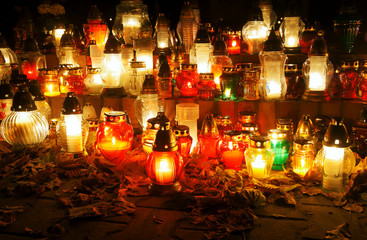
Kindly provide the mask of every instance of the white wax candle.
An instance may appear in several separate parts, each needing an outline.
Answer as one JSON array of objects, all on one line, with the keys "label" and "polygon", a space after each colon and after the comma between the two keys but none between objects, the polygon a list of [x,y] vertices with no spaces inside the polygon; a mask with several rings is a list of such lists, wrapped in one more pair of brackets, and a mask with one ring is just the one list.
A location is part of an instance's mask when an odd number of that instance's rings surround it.
[{"label": "white wax candle", "polygon": [[164,184],[171,183],[174,181],[174,176],[172,163],[166,159],[162,159],[157,163],[156,172],[156,176],[157,182]]},{"label": "white wax candle", "polygon": [[258,155],[255,160],[256,161],[251,162],[252,171],[254,179],[255,178],[264,178],[266,177],[265,172],[265,168],[266,162],[262,159],[261,155]]},{"label": "white wax candle", "polygon": [[328,190],[335,191],[342,191],[343,189],[343,168],[344,152],[344,148],[329,147],[325,146],[324,147],[325,153],[324,168],[324,172],[323,187]]},{"label": "white wax candle", "polygon": [[82,135],[82,124],[81,126],[82,118],[82,114],[71,114],[69,115],[65,115],[66,132],[67,144],[67,151],[71,153],[78,153],[83,152]]}]

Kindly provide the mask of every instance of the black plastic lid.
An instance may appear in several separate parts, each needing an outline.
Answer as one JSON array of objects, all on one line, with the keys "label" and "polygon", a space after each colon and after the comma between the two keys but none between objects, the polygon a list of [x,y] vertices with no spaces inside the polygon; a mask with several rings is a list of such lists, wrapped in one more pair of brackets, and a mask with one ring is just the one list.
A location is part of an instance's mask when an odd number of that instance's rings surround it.
[{"label": "black plastic lid", "polygon": [[167,123],[161,123],[159,129],[156,134],[155,140],[153,146],[153,151],[162,152],[168,152],[177,151],[178,149],[177,143],[176,141],[176,137],[170,128],[170,125]]},{"label": "black plastic lid", "polygon": [[334,117],[331,122],[324,136],[323,145],[325,146],[332,147],[336,147],[343,148],[348,147],[352,144],[351,143],[349,139],[347,130],[343,122],[343,118],[339,117]]},{"label": "black plastic lid", "polygon": [[210,43],[210,41],[208,33],[204,26],[205,25],[200,25],[200,27],[198,31],[197,30],[197,34],[194,42],[197,43]]},{"label": "black plastic lid", "polygon": [[142,88],[141,93],[142,94],[157,94],[157,92],[155,84],[155,80],[154,76],[150,74],[146,74],[145,77]]},{"label": "black plastic lid", "polygon": [[221,35],[218,35],[215,40],[213,46],[213,54],[214,56],[223,55],[228,55],[228,52],[226,44],[223,39]]},{"label": "black plastic lid", "polygon": [[74,92],[71,92],[67,93],[67,96],[64,101],[63,104],[62,111],[61,109],[62,114],[66,115],[75,114],[80,114],[82,113],[82,109],[80,105],[79,101]]},{"label": "black plastic lid", "polygon": [[326,56],[328,55],[326,41],[325,43],[324,36],[324,32],[320,30],[317,34],[317,35],[313,41],[313,42],[310,49],[309,55],[314,56]]},{"label": "black plastic lid", "polygon": [[40,51],[38,45],[36,41],[32,36],[28,35],[27,35],[26,39],[23,44],[24,44],[23,47],[23,52],[38,52]]},{"label": "black plastic lid", "polygon": [[0,33],[0,48],[8,48],[7,42],[6,41],[3,35]]},{"label": "black plastic lid", "polygon": [[295,0],[290,0],[288,5],[285,11],[285,13],[284,17],[295,17],[300,16],[299,11],[298,13],[297,5]]},{"label": "black plastic lid", "polygon": [[17,87],[24,86],[28,85],[29,81],[27,78],[28,77],[24,74],[19,74],[19,70],[15,69],[13,71],[12,69],[12,74],[11,76],[10,83],[13,87]]},{"label": "black plastic lid", "polygon": [[271,29],[273,30],[271,30],[268,38],[265,42],[263,51],[281,51],[284,49],[282,41],[276,34],[274,28]]},{"label": "black plastic lid", "polygon": [[159,129],[159,126],[164,123],[170,124],[168,123],[170,123],[169,119],[165,116],[164,112],[158,112],[156,117],[148,119],[147,121],[148,123],[148,127],[151,129]]},{"label": "black plastic lid", "polygon": [[45,98],[40,85],[38,80],[32,80],[29,84],[29,92],[35,97],[34,100],[37,101],[41,101],[45,100]]},{"label": "black plastic lid", "polygon": [[108,39],[105,45],[104,53],[121,53],[122,50],[120,42],[113,36],[112,31],[111,31],[109,35]]},{"label": "black plastic lid", "polygon": [[37,108],[34,101],[31,93],[29,92],[28,87],[22,86],[21,86],[15,94],[13,99],[13,103],[11,109],[13,111],[32,111],[37,110]]},{"label": "black plastic lid", "polygon": [[66,31],[65,31],[61,38],[60,43],[60,47],[74,47],[75,44],[74,41],[73,37],[70,30]]},{"label": "black plastic lid", "polygon": [[163,60],[160,65],[159,67],[158,76],[158,77],[165,78],[170,78],[171,76],[171,71],[168,61],[165,56],[164,56],[166,60]]},{"label": "black plastic lid", "polygon": [[4,79],[6,80],[1,80],[0,89],[0,99],[12,99],[14,95],[13,87],[11,85],[8,80]]}]

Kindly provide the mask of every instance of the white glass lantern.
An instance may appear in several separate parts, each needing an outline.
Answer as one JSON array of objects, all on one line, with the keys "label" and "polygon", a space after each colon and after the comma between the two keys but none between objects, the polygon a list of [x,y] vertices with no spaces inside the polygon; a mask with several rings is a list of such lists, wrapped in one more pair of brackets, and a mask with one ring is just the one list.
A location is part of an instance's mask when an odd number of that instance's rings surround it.
[{"label": "white glass lantern", "polygon": [[189,2],[185,2],[180,14],[180,19],[177,26],[177,32],[184,46],[185,52],[187,54],[189,54],[190,50],[194,43],[198,26],[198,24],[195,19],[195,15],[193,10],[190,5]]},{"label": "white glass lantern", "polygon": [[60,118],[57,127],[57,135],[61,145],[63,151],[76,154],[82,154],[87,140],[89,128],[89,124],[84,118],[82,114],[82,110],[80,106],[79,102],[74,92],[69,92],[66,97],[64,101],[63,106]]},{"label": "white glass lantern", "polygon": [[285,62],[287,58],[283,51],[283,46],[281,41],[275,34],[274,30],[272,30],[269,36],[269,39],[265,42],[264,46],[264,50],[259,54],[261,65],[261,77],[262,87],[261,91],[262,95],[265,100],[278,100],[284,98],[286,91],[287,87],[286,83],[284,67],[285,67]]},{"label": "white glass lantern", "polygon": [[58,51],[57,50],[57,55],[59,60],[59,64],[63,65],[64,64],[69,64],[73,66],[71,67],[78,67],[77,61],[78,55],[78,51],[75,45],[73,37],[71,33],[71,30],[67,30],[62,36],[60,42],[60,47]]},{"label": "white glass lantern", "polygon": [[124,87],[128,88],[129,83],[128,82],[127,74],[123,65],[122,61],[121,50],[121,46],[114,36],[110,33],[109,38],[105,46],[104,55],[104,67],[101,75],[104,80],[104,87],[109,93],[107,94],[115,95],[119,95],[114,91],[111,90],[115,89],[122,89],[121,95],[126,95]]},{"label": "white glass lantern", "polygon": [[276,13],[273,9],[273,7],[271,3],[271,0],[260,0],[259,3],[259,8],[261,9],[262,13],[263,20],[264,22],[268,27],[270,29],[274,26],[277,19],[277,17]]},{"label": "white glass lantern", "polygon": [[198,73],[206,73],[210,72],[209,64],[209,60],[212,52],[212,48],[210,40],[207,31],[204,27],[204,25],[201,25],[200,29],[198,30],[196,38],[193,47],[191,48],[190,55],[190,64],[197,64],[197,69]]},{"label": "white glass lantern", "polygon": [[61,38],[64,33],[66,30],[65,25],[59,20],[54,26],[51,33],[52,37],[52,40],[55,46],[55,47],[57,51],[60,45]]},{"label": "white glass lantern", "polygon": [[146,70],[148,74],[152,74],[153,72],[153,56],[154,44],[154,40],[150,38],[144,38],[142,39],[138,39],[134,40],[134,49],[136,52],[136,60],[139,61],[144,62],[146,67]]},{"label": "white glass lantern", "polygon": [[355,165],[356,162],[353,151],[348,147],[351,145],[346,128],[343,123],[343,119],[338,117],[333,119],[330,124],[324,136],[323,147],[318,153],[315,160],[316,164],[321,172],[323,176],[323,188],[326,190],[340,192],[344,192],[344,187],[347,183],[348,177],[351,173]]},{"label": "white glass lantern", "polygon": [[144,131],[147,126],[148,119],[154,118],[163,106],[155,86],[155,80],[152,74],[147,74],[144,81],[143,86],[141,93],[137,98],[134,103],[134,110],[136,118]]},{"label": "white glass lantern", "polygon": [[1,123],[0,130],[2,137],[10,144],[14,146],[22,147],[29,146],[33,146],[38,144],[42,142],[46,137],[48,133],[48,123],[45,117],[38,111],[32,96],[28,89],[24,87],[20,87],[16,94],[14,96],[13,103],[11,108],[11,112],[3,119]]},{"label": "white glass lantern", "polygon": [[328,59],[327,47],[323,36],[323,32],[319,31],[317,36],[313,42],[309,55],[309,57],[304,63],[302,69],[303,75],[305,82],[306,88],[302,99],[313,101],[330,101],[330,96],[328,92],[328,86],[331,79],[334,73],[334,69],[332,63]]},{"label": "white glass lantern", "polygon": [[159,13],[159,15],[157,18],[155,28],[156,30],[155,34],[156,40],[156,47],[161,50],[163,50],[169,48],[170,46],[169,42],[170,38],[170,34],[169,32],[170,28],[168,19],[165,17],[164,13]]},{"label": "white glass lantern", "polygon": [[285,49],[288,52],[300,52],[300,47],[299,40],[305,26],[301,18],[297,12],[296,7],[296,2],[294,1],[290,1],[290,3],[285,13],[284,19],[280,27],[280,32],[282,39],[284,43]]}]

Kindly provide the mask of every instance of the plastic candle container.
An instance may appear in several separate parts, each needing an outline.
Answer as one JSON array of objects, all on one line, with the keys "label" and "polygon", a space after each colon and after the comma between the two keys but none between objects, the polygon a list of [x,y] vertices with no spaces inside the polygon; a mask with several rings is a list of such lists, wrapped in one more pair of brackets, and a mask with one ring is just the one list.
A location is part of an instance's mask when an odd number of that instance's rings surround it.
[{"label": "plastic candle container", "polygon": [[178,126],[174,126],[172,129],[176,136],[176,140],[178,147],[178,151],[181,155],[183,157],[189,157],[189,155],[191,148],[192,142],[192,138],[190,135],[189,131],[189,127],[182,125],[176,125]]},{"label": "plastic candle container", "polygon": [[189,127],[189,130],[193,139],[193,142],[191,148],[191,152],[194,147],[196,147],[198,141],[197,134],[197,121],[199,118],[199,105],[195,103],[181,103],[176,105],[176,114],[177,120],[180,125],[185,125]]},{"label": "plastic candle container", "polygon": [[232,169],[237,170],[235,171],[241,170],[241,166],[244,161],[245,158],[244,153],[246,149],[245,145],[242,140],[242,135],[240,131],[231,130],[225,132],[223,137],[221,141],[218,142],[217,150],[218,154],[226,169]]},{"label": "plastic candle container", "polygon": [[290,144],[287,138],[287,132],[283,130],[276,129],[273,129],[269,130],[269,136],[271,143],[271,148],[274,152],[275,153],[275,157],[272,169],[275,170],[283,170],[283,166],[284,167],[289,155],[290,148]]}]

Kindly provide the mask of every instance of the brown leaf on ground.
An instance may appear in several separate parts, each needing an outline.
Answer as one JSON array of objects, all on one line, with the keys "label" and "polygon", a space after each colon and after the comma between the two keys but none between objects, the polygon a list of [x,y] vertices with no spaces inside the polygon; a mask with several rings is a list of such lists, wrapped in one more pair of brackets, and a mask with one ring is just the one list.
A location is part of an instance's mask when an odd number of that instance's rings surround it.
[{"label": "brown leaf on ground", "polygon": [[246,201],[250,204],[250,206],[257,208],[264,206],[266,202],[266,198],[260,190],[251,188],[249,189],[244,189],[241,194]]},{"label": "brown leaf on ground", "polygon": [[10,206],[0,207],[0,227],[5,227],[15,222],[16,220],[16,214],[21,213],[24,211],[24,207],[22,206],[14,206],[8,207]]},{"label": "brown leaf on ground", "polygon": [[306,195],[313,196],[321,194],[323,194],[323,190],[318,187],[308,187],[305,186],[301,187],[301,193]]},{"label": "brown leaf on ground", "polygon": [[362,213],[364,211],[363,207],[357,204],[355,204],[347,203],[346,205],[342,207],[344,209],[348,211]]},{"label": "brown leaf on ground", "polygon": [[349,225],[348,223],[344,223],[344,224],[337,226],[337,228],[333,230],[329,231],[326,232],[326,236],[325,239],[340,240],[347,240],[352,238],[352,236],[349,229]]},{"label": "brown leaf on ground", "polygon": [[304,181],[309,183],[318,184],[322,181],[322,175],[315,166],[314,168],[312,168],[307,172],[303,178]]},{"label": "brown leaf on ground", "polygon": [[153,222],[157,224],[162,224],[164,221],[161,219],[155,216],[155,214],[153,214]]}]

